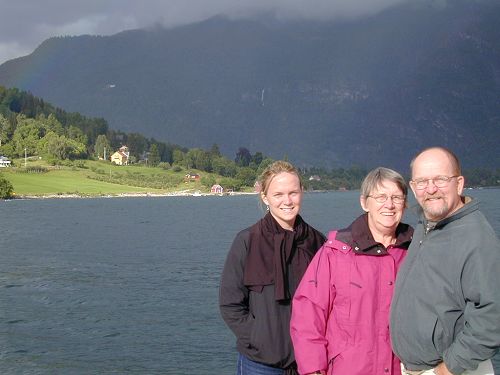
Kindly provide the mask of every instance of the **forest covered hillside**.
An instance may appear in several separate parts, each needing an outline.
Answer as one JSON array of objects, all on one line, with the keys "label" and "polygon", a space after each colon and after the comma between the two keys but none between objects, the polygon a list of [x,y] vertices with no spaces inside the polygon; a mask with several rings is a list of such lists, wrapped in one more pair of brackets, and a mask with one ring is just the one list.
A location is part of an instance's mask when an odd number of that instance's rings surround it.
[{"label": "forest covered hillside", "polygon": [[500,157],[498,142],[500,135],[500,27],[500,3],[496,1],[453,0],[448,2],[424,1],[404,3],[368,18],[345,22],[278,21],[269,16],[259,20],[233,20],[217,17],[195,24],[169,29],[132,30],[107,37],[93,36],[63,37],[46,40],[31,55],[6,62],[0,66],[0,84],[29,91],[66,110],[106,119],[111,129],[143,134],[167,143],[206,148],[216,143],[224,156],[234,155],[240,147],[260,151],[274,159],[287,157],[301,167],[318,166],[339,167],[384,165],[406,171],[411,157],[423,147],[439,144],[450,147],[458,153],[466,167],[498,168]]}]

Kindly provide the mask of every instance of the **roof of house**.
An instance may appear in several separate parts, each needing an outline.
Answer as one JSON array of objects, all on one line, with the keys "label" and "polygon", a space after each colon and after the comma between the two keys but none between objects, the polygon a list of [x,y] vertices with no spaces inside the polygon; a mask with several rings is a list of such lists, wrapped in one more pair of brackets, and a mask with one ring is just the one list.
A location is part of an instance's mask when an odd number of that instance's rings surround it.
[{"label": "roof of house", "polygon": [[120,151],[115,152],[112,156],[113,158],[113,156],[117,156],[117,154],[123,158],[128,158],[128,155]]}]

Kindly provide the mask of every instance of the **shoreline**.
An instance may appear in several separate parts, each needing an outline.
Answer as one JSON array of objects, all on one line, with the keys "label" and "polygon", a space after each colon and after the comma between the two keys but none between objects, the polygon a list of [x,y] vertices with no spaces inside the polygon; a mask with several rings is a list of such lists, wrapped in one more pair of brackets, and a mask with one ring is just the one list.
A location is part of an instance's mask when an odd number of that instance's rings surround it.
[{"label": "shoreline", "polygon": [[209,193],[194,193],[190,191],[182,190],[184,191],[178,191],[165,193],[149,192],[139,192],[112,194],[99,194],[95,195],[91,194],[54,194],[32,195],[28,194],[20,195],[16,195],[8,200],[18,200],[41,199],[75,199],[120,198],[150,197],[193,197],[216,196],[225,196],[248,195],[256,195],[256,192],[233,192],[229,194]]},{"label": "shoreline", "polygon": [[[242,192],[220,193],[201,192],[197,191],[193,192],[190,188],[190,190],[182,190],[162,193],[156,192],[135,192],[111,194],[76,194],[61,193],[39,194],[40,195],[32,194],[15,195],[8,199],[0,199],[1,200],[39,199],[71,199],[104,198],[150,197],[179,197],[184,196],[188,197],[217,196],[257,195],[259,192]],[[333,192],[344,192],[355,191],[359,189],[355,189],[353,190],[317,190],[303,191],[307,194],[315,194]],[[479,187],[468,187],[463,190],[481,190],[500,189],[500,186],[483,186]]]}]

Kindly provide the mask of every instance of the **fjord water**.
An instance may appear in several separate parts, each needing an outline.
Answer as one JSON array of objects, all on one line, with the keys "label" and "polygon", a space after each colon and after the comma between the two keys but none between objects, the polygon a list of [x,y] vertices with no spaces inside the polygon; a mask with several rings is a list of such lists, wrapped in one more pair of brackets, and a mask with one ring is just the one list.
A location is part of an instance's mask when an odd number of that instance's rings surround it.
[{"label": "fjord water", "polygon": [[[183,197],[13,200],[0,203],[0,374],[148,374],[197,375],[234,374],[236,361],[235,340],[220,318],[217,301],[219,279],[227,251],[236,233],[255,222],[263,214],[255,195],[219,197]],[[357,191],[305,194],[302,213],[305,220],[323,232],[348,225],[360,212]],[[482,200],[482,209],[498,234],[500,230],[500,189],[467,190],[467,193]],[[415,217],[409,208],[405,217],[406,222],[414,225]]]}]

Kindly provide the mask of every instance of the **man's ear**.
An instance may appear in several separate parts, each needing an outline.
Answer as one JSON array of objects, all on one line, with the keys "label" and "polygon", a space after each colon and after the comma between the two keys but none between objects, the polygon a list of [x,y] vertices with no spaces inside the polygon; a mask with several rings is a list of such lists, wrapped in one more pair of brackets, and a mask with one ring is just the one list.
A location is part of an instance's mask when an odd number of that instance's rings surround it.
[{"label": "man's ear", "polygon": [[465,179],[464,176],[458,176],[457,179],[457,189],[458,195],[462,195],[465,183]]}]

